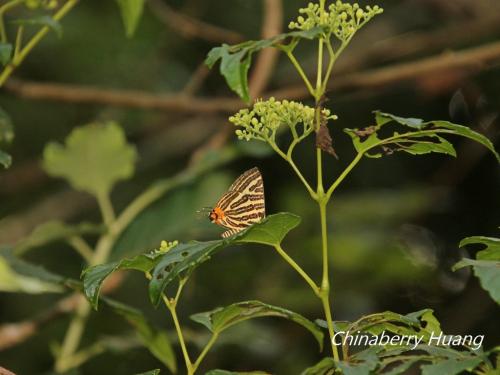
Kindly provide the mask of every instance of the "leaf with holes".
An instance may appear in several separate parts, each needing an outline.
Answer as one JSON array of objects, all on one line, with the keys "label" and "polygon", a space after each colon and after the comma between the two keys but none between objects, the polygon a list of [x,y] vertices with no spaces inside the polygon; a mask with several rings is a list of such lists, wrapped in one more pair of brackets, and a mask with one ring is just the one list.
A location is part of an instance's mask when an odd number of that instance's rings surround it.
[{"label": "leaf with holes", "polygon": [[148,272],[152,270],[161,258],[163,254],[157,250],[150,253],[142,254],[132,258],[126,258],[119,261],[93,266],[88,268],[83,271],[81,277],[83,281],[83,290],[92,307],[97,310],[100,290],[101,287],[106,278],[116,271],[121,270],[136,270],[142,272]]},{"label": "leaf with holes", "polygon": [[79,236],[87,234],[96,234],[103,233],[105,229],[102,225],[84,222],[76,225],[72,225],[59,221],[49,221],[42,224],[35,228],[31,234],[16,245],[15,250],[16,254],[21,254],[33,248],[40,247],[52,242],[68,239],[75,236]]},{"label": "leaf with holes", "polygon": [[133,175],[136,156],[136,149],[127,143],[122,129],[116,123],[108,122],[106,123],[94,123],[76,129],[68,136],[64,146],[57,143],[50,143],[44,148],[43,163],[46,172],[52,176],[65,178],[75,189],[85,191],[97,197],[108,195],[116,181],[127,179]]},{"label": "leaf with holes", "polygon": [[139,310],[108,298],[103,298],[103,301],[116,313],[123,317],[128,323],[134,327],[140,339],[145,347],[159,360],[168,367],[171,372],[175,373],[177,369],[176,357],[166,332],[158,329],[150,324],[145,317]]},{"label": "leaf with holes", "polygon": [[272,316],[284,318],[293,321],[307,329],[317,340],[321,350],[323,342],[323,331],[315,323],[296,313],[286,309],[268,304],[258,301],[246,301],[235,303],[225,307],[220,307],[208,312],[198,313],[191,316],[191,319],[205,326],[214,333],[218,334],[234,325],[253,318]]},{"label": "leaf with holes", "polygon": [[[229,87],[235,92],[247,103],[250,101],[248,82],[248,71],[251,64],[252,56],[254,53],[264,48],[280,46],[284,48],[293,48],[300,39],[313,39],[323,33],[323,28],[315,28],[305,31],[296,31],[278,35],[269,39],[254,41],[248,41],[232,46],[225,44],[219,47],[214,48],[208,53],[205,64],[212,68],[215,63],[220,60],[220,73],[225,79]],[[287,39],[291,39],[291,42],[286,47],[281,43]]]},{"label": "leaf with holes", "polygon": [[226,239],[217,240],[205,242],[199,242],[195,241],[187,243],[181,243],[163,255],[155,267],[152,273],[152,279],[149,285],[149,293],[152,303],[156,306],[160,303],[162,294],[167,286],[174,280],[181,276],[189,274],[193,269],[209,259],[217,252],[226,247],[234,244],[255,243],[275,246],[279,244],[288,232],[299,224],[300,220],[298,216],[288,213],[278,213],[267,217],[260,222],[233,236]]},{"label": "leaf with holes", "polygon": [[[363,129],[343,129],[351,138],[356,151],[363,154],[368,157],[376,158],[396,152],[405,152],[414,155],[418,155],[432,153],[439,153],[456,156],[456,152],[452,144],[442,136],[447,135],[457,135],[471,139],[481,144],[491,151],[500,163],[500,156],[489,139],[467,127],[449,122],[445,121],[432,121],[424,122],[424,120],[413,118],[405,118],[386,113],[375,111],[375,122],[376,124]],[[386,124],[393,122],[410,129],[402,133],[395,131],[389,136],[382,138],[378,132],[383,128],[387,128]]]},{"label": "leaf with holes", "polygon": [[476,277],[478,277],[481,285],[490,295],[494,299],[496,303],[500,304],[500,239],[496,238],[480,236],[474,236],[463,239],[460,243],[460,247],[473,244],[480,245],[485,248],[476,254],[476,260],[465,258],[460,261],[453,266],[454,271],[467,266],[472,266]]}]

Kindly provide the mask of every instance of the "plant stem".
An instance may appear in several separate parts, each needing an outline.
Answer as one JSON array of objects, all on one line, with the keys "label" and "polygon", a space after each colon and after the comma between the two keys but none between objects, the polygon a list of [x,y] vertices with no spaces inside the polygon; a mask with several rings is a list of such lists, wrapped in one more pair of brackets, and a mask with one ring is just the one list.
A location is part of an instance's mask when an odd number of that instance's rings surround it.
[{"label": "plant stem", "polygon": [[364,153],[360,151],[353,160],[344,170],[339,177],[335,180],[326,193],[326,199],[329,201],[332,194],[335,190],[346,177],[359,162],[362,158]]},{"label": "plant stem", "polygon": [[321,231],[322,241],[322,255],[323,267],[320,297],[322,302],[329,333],[329,339],[332,349],[332,353],[334,357],[335,361],[339,361],[339,358],[337,346],[333,343],[334,334],[334,330],[329,298],[330,293],[329,272],[328,241],[327,232],[326,209],[327,201],[324,199],[318,202],[320,210]]},{"label": "plant stem", "polygon": [[303,80],[306,85],[307,88],[312,96],[315,96],[315,91],[312,86],[311,82],[310,82],[300,64],[296,59],[292,52],[288,51],[286,51],[286,53],[292,63]]},{"label": "plant stem", "polygon": [[291,151],[286,154],[272,141],[268,139],[268,142],[275,151],[279,155],[290,164],[290,165],[301,181],[302,182],[313,199],[316,199],[316,193],[304,177],[294,162],[291,156]]},{"label": "plant stem", "polygon": [[[78,365],[74,360],[73,356],[79,346],[85,327],[88,316],[91,310],[91,306],[83,296],[79,300],[75,313],[66,332],[60,352],[56,360],[55,369],[56,373],[62,373]],[[114,211],[108,195],[97,198],[104,220],[110,229],[105,235],[101,236],[96,245],[96,248],[92,255],[89,266],[101,264],[107,260],[118,235],[113,229],[114,217]]]},{"label": "plant stem", "polygon": [[22,4],[26,0],[12,0],[1,6],[0,7],[0,41],[4,43],[8,42],[7,34],[6,34],[3,17],[7,11],[17,6]]},{"label": "plant stem", "polygon": [[313,290],[315,294],[319,296],[320,290],[320,288],[302,268],[283,250],[280,244],[278,244],[274,246],[275,249],[278,253],[290,266],[296,270],[299,274],[308,284]]},{"label": "plant stem", "polygon": [[[50,26],[44,26],[37,32],[19,52],[13,59],[4,69],[0,75],[0,88],[10,76],[13,72],[24,60],[31,51],[43,38],[50,30]],[[58,21],[64,17],[78,2],[80,0],[68,0],[52,17],[54,21]],[[0,12],[0,33],[1,31],[1,26],[3,26],[2,14]],[[24,1],[19,0],[19,4]],[[9,3],[3,6],[5,7],[11,3]]]},{"label": "plant stem", "polygon": [[55,364],[55,369],[56,373],[63,373],[75,366],[72,359],[73,355],[76,351],[80,343],[83,332],[85,328],[87,318],[90,312],[91,308],[90,304],[86,301],[84,297],[80,296],[77,308],[67,331],[60,351]]},{"label": "plant stem", "polygon": [[171,303],[167,297],[163,294],[163,299],[166,306],[169,310],[172,316],[179,341],[188,374],[189,375],[194,374],[193,366],[189,356],[182,331],[176,311],[176,303]]},{"label": "plant stem", "polygon": [[192,367],[192,373],[194,373],[198,368],[204,358],[212,347],[216,341],[218,337],[218,333],[214,332],[202,351],[198,357],[196,361]]},{"label": "plant stem", "polygon": [[109,230],[112,223],[115,222],[115,215],[113,207],[111,203],[110,198],[108,194],[99,194],[98,193],[97,198],[103,219],[104,222],[108,229]]},{"label": "plant stem", "polygon": [[78,236],[74,236],[70,238],[69,238],[67,242],[78,252],[87,263],[91,263],[94,254],[93,250],[82,237]]}]

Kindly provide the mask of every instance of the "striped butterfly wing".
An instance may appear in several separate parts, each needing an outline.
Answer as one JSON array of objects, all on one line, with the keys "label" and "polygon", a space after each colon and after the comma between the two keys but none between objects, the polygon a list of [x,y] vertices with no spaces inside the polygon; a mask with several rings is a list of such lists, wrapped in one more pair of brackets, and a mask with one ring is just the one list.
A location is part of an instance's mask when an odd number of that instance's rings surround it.
[{"label": "striped butterfly wing", "polygon": [[220,208],[224,214],[219,223],[229,229],[221,235],[226,238],[236,233],[261,220],[265,217],[265,208],[264,189],[262,175],[258,169],[254,167],[241,175],[230,187],[227,193],[222,196],[216,206]]}]

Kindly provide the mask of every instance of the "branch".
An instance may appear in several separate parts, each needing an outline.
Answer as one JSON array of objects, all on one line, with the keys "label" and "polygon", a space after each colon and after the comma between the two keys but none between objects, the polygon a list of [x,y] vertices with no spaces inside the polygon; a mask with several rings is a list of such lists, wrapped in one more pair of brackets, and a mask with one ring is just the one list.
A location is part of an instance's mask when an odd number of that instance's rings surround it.
[{"label": "branch", "polygon": [[174,10],[161,0],[149,0],[148,3],[153,14],[169,28],[173,29],[184,37],[188,39],[196,38],[203,39],[210,42],[217,43],[224,43],[235,44],[244,40],[244,37],[239,33],[216,26],[196,19],[180,13]]},{"label": "branch", "polygon": [[[73,311],[77,307],[82,296],[80,293],[74,293],[60,300],[53,306],[32,319],[16,323],[7,323],[0,326],[0,351],[8,349],[25,341],[37,333],[40,327],[47,323],[65,315]],[[102,293],[106,294],[110,294],[120,286],[124,279],[124,273],[118,272],[112,274],[103,285]]]},{"label": "branch", "polygon": [[[265,89],[274,70],[280,51],[274,47],[261,50],[256,60],[250,79],[249,87],[250,95],[253,99],[259,97]],[[261,33],[261,39],[267,39],[279,34],[282,32],[283,16],[283,9],[282,0],[263,0],[264,12],[264,16]]]},{"label": "branch", "polygon": [[[183,95],[159,95],[146,92],[129,90],[123,91],[62,84],[50,84],[16,80],[11,79],[5,86],[8,91],[24,98],[50,100],[73,103],[100,104],[127,107],[191,113],[232,113],[241,108],[241,100],[232,97],[211,99],[207,98],[190,98]],[[500,42],[493,42],[481,46],[454,52],[448,52],[416,61],[407,63],[395,64],[390,66],[337,76],[329,88],[335,91],[346,91],[355,89],[385,87],[390,84],[399,83],[403,81],[414,81],[426,75],[442,71],[461,70],[470,75],[489,64],[494,64],[500,62]],[[301,84],[266,93],[264,97],[273,96],[277,98],[300,99],[309,96],[307,91]]]}]

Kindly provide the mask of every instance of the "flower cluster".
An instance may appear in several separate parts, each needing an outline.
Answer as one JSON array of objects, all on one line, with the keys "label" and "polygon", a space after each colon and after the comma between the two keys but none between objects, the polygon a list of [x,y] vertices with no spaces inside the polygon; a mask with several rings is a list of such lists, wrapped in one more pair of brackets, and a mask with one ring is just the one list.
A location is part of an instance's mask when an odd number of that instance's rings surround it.
[{"label": "flower cluster", "polygon": [[155,249],[154,252],[155,253],[166,253],[176,246],[178,245],[178,241],[166,242],[168,241],[162,240],[159,249]]},{"label": "flower cluster", "polygon": [[343,2],[339,0],[329,5],[328,10],[322,9],[318,3],[309,3],[307,7],[299,10],[300,15],[296,21],[289,22],[289,29],[308,30],[317,27],[323,28],[327,34],[333,33],[339,40],[346,41],[367,22],[376,15],[382,13],[383,9],[376,5],[372,7],[367,5],[363,10],[357,3],[352,4]]},{"label": "flower cluster", "polygon": [[[289,128],[294,139],[298,140],[303,138],[314,130],[315,109],[297,102],[285,100],[279,101],[272,98],[266,101],[257,100],[252,109],[243,109],[229,118],[229,121],[242,129],[235,130],[239,139],[246,140],[256,139],[261,141],[274,142],[277,130],[283,125]],[[336,116],[331,116],[329,110],[323,108],[322,116],[328,118],[336,118]]]}]

